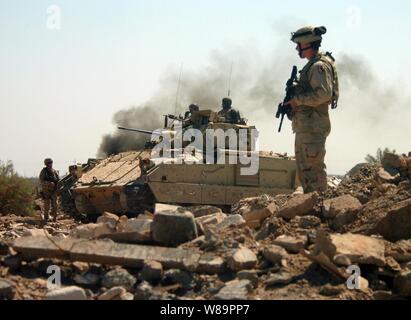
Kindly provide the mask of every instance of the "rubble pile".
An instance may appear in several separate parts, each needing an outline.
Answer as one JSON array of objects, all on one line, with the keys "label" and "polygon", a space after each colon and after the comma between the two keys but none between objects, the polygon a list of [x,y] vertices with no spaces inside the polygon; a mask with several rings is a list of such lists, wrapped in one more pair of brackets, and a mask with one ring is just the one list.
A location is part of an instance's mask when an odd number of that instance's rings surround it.
[{"label": "rubble pile", "polygon": [[[98,218],[96,223],[82,224],[67,217],[60,218],[57,222],[41,226],[41,220],[33,218],[2,217],[0,221],[0,299],[69,299],[83,300],[208,299],[227,300],[258,299],[410,299],[411,293],[411,157],[388,154],[384,158],[381,165],[360,165],[349,172],[335,188],[322,193],[270,196],[266,195],[240,200],[227,212],[212,206],[185,207],[161,204],[156,204],[154,212],[146,212],[135,218],[105,213]],[[58,267],[61,273],[62,287],[47,288],[47,280],[50,275],[50,266]]]}]

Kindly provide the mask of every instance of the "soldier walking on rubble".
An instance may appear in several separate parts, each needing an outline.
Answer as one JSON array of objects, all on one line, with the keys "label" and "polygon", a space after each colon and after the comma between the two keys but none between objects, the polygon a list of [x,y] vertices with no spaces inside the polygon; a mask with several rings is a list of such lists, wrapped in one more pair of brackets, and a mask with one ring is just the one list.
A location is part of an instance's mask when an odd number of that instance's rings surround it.
[{"label": "soldier walking on rubble", "polygon": [[223,98],[222,101],[222,109],[218,112],[218,116],[220,117],[224,117],[225,121],[225,122],[230,123],[237,124],[241,123],[241,119],[240,114],[236,109],[232,108],[232,100],[229,98]]},{"label": "soldier walking on rubble", "polygon": [[57,218],[57,202],[58,186],[59,176],[56,170],[53,169],[53,163],[52,159],[48,158],[44,160],[45,167],[41,171],[39,176],[41,187],[41,194],[44,202],[44,206],[43,219],[47,222],[49,218],[49,212],[55,222]]},{"label": "soldier walking on rubble", "polygon": [[316,191],[324,191],[327,187],[327,175],[324,160],[326,152],[325,146],[327,138],[331,130],[331,125],[329,115],[329,104],[334,110],[337,106],[338,96],[338,78],[334,59],[330,53],[322,53],[318,51],[322,41],[322,36],[327,31],[325,27],[313,27],[309,26],[300,29],[292,34],[291,40],[297,44],[297,51],[302,59],[308,59],[307,63],[302,70],[298,81],[294,88],[294,97],[287,103],[292,109],[292,127],[295,134],[295,153],[297,165],[297,174],[305,193]]}]

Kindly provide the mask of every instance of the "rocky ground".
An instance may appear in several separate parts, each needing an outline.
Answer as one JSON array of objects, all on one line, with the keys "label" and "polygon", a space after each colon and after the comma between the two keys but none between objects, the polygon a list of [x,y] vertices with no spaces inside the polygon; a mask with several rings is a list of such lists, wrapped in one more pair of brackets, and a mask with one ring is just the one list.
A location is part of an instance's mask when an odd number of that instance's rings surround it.
[{"label": "rocky ground", "polygon": [[[359,300],[382,299],[410,299],[411,292],[411,157],[388,155],[383,158],[382,165],[359,165],[348,173],[337,187],[332,182],[328,191],[321,194],[263,196],[242,200],[233,206],[231,212],[223,212],[218,208],[209,206],[193,207],[181,207],[157,204],[154,213],[146,212],[136,218],[119,217],[109,213],[104,214],[94,223],[85,224],[61,213],[57,222],[42,223],[39,210],[34,217],[0,216],[0,299],[96,299],[100,300],[167,299],[336,299]],[[60,288],[47,289],[47,279],[54,273],[50,266],[58,266],[62,284]],[[358,265],[360,274],[354,278],[348,268]],[[348,288],[347,283],[357,286],[352,289]]]}]

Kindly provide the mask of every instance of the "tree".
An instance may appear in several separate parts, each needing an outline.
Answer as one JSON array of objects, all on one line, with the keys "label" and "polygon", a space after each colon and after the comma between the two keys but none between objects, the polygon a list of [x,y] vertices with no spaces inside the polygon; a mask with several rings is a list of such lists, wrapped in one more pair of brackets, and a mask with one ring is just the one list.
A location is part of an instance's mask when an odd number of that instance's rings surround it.
[{"label": "tree", "polygon": [[33,211],[34,198],[33,193],[33,184],[28,179],[21,177],[15,172],[13,164],[11,161],[5,163],[0,160],[0,214],[30,215]]},{"label": "tree", "polygon": [[365,157],[365,159],[367,163],[376,164],[381,164],[381,162],[383,158],[386,153],[396,153],[396,151],[395,150],[391,150],[388,148],[386,148],[383,150],[380,148],[379,147],[376,153],[376,156],[373,156],[369,154]]}]

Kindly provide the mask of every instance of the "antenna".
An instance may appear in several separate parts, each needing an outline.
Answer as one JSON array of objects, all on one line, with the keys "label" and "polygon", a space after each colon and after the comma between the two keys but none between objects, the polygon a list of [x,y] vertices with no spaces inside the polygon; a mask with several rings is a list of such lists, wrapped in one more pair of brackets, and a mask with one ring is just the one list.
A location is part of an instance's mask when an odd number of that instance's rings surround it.
[{"label": "antenna", "polygon": [[181,63],[179,78],[178,83],[176,95],[175,106],[174,115],[178,114],[177,113],[178,102],[179,94],[180,90],[181,82],[183,67],[183,63]]},{"label": "antenna", "polygon": [[231,93],[231,82],[232,78],[233,66],[233,61],[231,64],[229,77],[228,86],[228,97],[230,97]]}]

